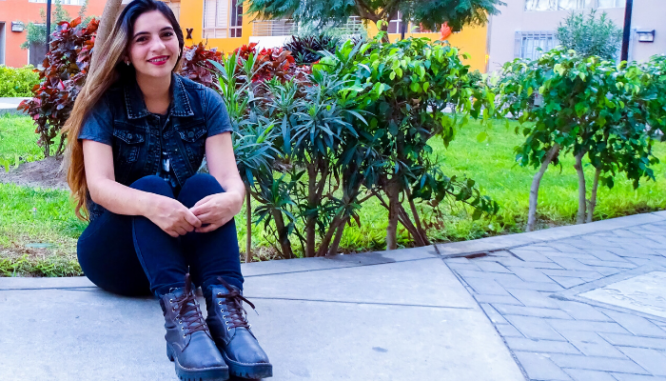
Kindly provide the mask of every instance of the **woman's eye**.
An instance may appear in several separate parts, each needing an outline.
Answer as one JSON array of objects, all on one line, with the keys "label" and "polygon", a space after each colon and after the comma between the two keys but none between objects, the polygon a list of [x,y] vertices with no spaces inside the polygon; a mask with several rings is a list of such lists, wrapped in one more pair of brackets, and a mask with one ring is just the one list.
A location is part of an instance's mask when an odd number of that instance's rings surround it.
[{"label": "woman's eye", "polygon": [[162,36],[166,37],[170,37],[173,36],[173,32],[167,32]]},{"label": "woman's eye", "polygon": [[146,40],[146,39],[145,37],[141,37],[137,39],[136,42],[142,42]]}]

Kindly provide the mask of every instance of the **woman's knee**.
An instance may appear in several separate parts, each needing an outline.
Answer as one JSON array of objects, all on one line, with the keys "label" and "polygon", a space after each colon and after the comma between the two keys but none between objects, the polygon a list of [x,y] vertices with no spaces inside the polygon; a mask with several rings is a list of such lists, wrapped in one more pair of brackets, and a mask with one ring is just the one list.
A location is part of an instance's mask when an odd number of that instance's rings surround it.
[{"label": "woman's knee", "polygon": [[169,184],[163,179],[158,176],[154,175],[150,175],[141,178],[130,185],[131,188],[141,190],[147,192],[158,194],[174,198],[173,192]]}]

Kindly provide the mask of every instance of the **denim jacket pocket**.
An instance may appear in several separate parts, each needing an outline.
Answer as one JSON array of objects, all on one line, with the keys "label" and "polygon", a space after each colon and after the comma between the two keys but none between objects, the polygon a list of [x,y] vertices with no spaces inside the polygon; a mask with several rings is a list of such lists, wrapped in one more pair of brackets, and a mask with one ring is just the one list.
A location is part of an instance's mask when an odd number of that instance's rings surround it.
[{"label": "denim jacket pocket", "polygon": [[116,156],[120,162],[129,163],[134,163],[138,159],[140,150],[145,140],[145,135],[139,132],[126,130],[127,129],[114,128],[113,133],[114,137],[117,138],[116,151]]},{"label": "denim jacket pocket", "polygon": [[185,128],[179,128],[178,131],[180,137],[183,142],[188,161],[189,161],[193,169],[196,171],[202,162],[205,151],[205,136],[208,134],[204,124],[201,125],[197,125]]}]

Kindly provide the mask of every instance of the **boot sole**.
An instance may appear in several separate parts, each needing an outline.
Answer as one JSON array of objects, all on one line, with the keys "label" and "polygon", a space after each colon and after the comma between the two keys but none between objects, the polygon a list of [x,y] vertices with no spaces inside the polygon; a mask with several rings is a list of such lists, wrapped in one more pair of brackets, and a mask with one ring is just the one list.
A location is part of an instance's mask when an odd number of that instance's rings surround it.
[{"label": "boot sole", "polygon": [[265,378],[272,377],[272,365],[269,363],[247,364],[239,363],[229,359],[225,352],[221,349],[221,354],[222,354],[229,368],[230,374],[237,377],[253,379],[260,379]]},{"label": "boot sole", "polygon": [[183,367],[179,364],[178,359],[175,355],[171,346],[167,342],[167,356],[171,362],[174,362],[175,366],[175,371],[179,379],[183,381],[225,381],[229,379],[229,368],[211,368],[196,370],[191,370]]}]

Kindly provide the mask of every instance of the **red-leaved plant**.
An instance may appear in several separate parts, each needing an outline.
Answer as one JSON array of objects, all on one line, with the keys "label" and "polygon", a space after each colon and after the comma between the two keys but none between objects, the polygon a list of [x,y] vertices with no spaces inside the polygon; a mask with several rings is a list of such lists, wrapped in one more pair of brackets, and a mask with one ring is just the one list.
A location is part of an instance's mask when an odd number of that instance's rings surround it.
[{"label": "red-leaved plant", "polygon": [[[51,35],[50,49],[43,62],[43,70],[37,70],[40,75],[40,84],[33,87],[34,98],[21,102],[18,109],[28,113],[33,119],[37,127],[35,131],[40,135],[38,143],[43,149],[46,157],[50,156],[53,141],[70,115],[75,100],[85,82],[90,62],[99,20],[93,19],[85,26],[81,24],[82,20],[78,17],[70,22],[62,22],[58,24],[58,29]],[[57,157],[63,153],[65,136],[61,135],[59,145],[55,153]]]},{"label": "red-leaved plant", "polygon": [[215,48],[207,50],[204,44],[200,42],[199,44],[184,48],[182,63],[180,73],[182,76],[204,85],[210,88],[215,88],[215,83],[218,80],[212,72],[213,66],[208,60],[212,60],[221,64],[222,60],[223,54]]},{"label": "red-leaved plant", "polygon": [[255,42],[250,44],[241,46],[234,51],[237,55],[239,59],[247,60],[252,53],[256,58],[255,64],[257,68],[261,68],[256,73],[252,79],[253,82],[261,82],[269,80],[275,77],[279,78],[283,82],[292,78],[296,75],[298,66],[295,64],[295,60],[290,51],[279,48],[265,48],[257,53]]}]

